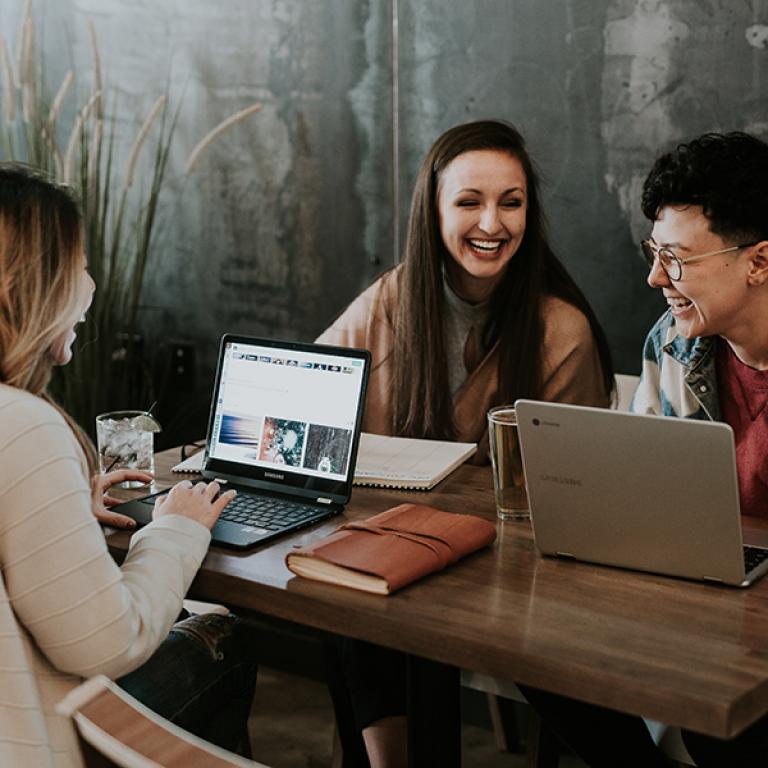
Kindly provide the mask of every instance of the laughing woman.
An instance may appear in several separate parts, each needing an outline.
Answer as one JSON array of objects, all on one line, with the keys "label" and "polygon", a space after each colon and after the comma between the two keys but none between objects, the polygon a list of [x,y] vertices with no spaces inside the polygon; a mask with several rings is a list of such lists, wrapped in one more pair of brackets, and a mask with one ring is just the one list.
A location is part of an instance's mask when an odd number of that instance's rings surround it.
[{"label": "laughing woman", "polygon": [[537,175],[519,132],[503,121],[479,121],[451,128],[436,141],[421,166],[413,195],[404,263],[386,273],[356,299],[317,341],[371,349],[373,358],[363,430],[384,434],[481,442],[479,457],[487,462],[487,409],[522,397],[599,406],[608,405],[613,385],[612,370],[606,339],[586,299],[555,256],[547,240],[544,215],[540,205]]},{"label": "laughing woman", "polygon": [[[358,297],[318,341],[332,344],[370,349],[373,357],[363,430],[382,434],[479,442],[478,460],[488,462],[487,410],[522,397],[595,406],[608,406],[613,388],[613,373],[606,339],[586,299],[554,254],[548,242],[535,169],[519,132],[507,122],[491,120],[458,125],[438,138],[422,164],[413,194],[404,263],[386,273]],[[350,711],[356,727],[345,743],[345,760],[355,750],[362,765],[393,766],[405,764],[404,667],[401,656],[375,647],[341,640],[332,644],[332,690],[342,731]],[[354,739],[362,731],[365,751]]]},{"label": "laughing woman", "polygon": [[182,482],[155,505],[153,522],[134,536],[122,567],[113,562],[97,520],[124,527],[129,519],[104,508],[107,488],[126,479],[152,480],[144,473],[125,471],[97,474],[95,449],[85,435],[45,391],[54,366],[69,362],[76,325],[90,304],[94,288],[84,257],[80,213],[69,192],[26,167],[0,163],[0,693],[0,766],[41,766],[63,768],[82,765],[75,733],[69,721],[56,713],[53,706],[84,677],[100,674],[118,678],[118,683],[149,707],[183,727],[224,746],[233,747],[244,731],[255,682],[254,644],[249,631],[232,616],[196,615],[174,625],[184,596],[206,552],[212,527],[233,494],[227,492],[217,499],[218,484]]}]

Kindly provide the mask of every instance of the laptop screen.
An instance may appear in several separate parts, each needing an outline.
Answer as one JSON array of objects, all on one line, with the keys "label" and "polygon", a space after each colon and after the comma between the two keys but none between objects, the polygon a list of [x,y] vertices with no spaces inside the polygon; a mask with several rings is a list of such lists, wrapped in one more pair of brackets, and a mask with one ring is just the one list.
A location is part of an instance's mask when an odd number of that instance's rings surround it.
[{"label": "laptop screen", "polygon": [[309,344],[289,343],[238,336],[225,336],[222,341],[207,443],[206,469],[263,482],[268,486],[276,484],[337,493],[352,480],[370,356],[364,351]]}]

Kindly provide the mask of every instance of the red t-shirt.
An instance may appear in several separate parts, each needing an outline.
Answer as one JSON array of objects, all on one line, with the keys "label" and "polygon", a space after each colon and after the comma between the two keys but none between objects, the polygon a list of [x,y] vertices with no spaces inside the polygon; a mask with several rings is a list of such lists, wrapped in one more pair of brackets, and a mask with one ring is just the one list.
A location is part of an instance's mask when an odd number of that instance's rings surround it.
[{"label": "red t-shirt", "polygon": [[741,509],[743,515],[768,518],[768,370],[758,371],[742,363],[736,356],[728,343],[721,339],[718,343],[717,370],[719,397],[723,419],[733,428],[735,438],[736,460],[739,482]]}]

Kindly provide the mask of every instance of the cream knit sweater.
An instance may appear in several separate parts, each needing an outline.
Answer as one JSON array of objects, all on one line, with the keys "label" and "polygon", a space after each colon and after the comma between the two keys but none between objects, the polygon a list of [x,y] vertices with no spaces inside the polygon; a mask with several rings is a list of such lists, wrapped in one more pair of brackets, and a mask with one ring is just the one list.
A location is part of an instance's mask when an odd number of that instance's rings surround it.
[{"label": "cream knit sweater", "polygon": [[0,767],[81,766],[75,735],[68,722],[54,713],[54,705],[84,677],[102,673],[114,679],[142,665],[164,639],[181,608],[183,598],[205,554],[211,534],[203,525],[182,516],[166,516],[135,534],[122,568],[117,566],[109,555],[102,532],[92,513],[89,483],[82,453],[65,421],[48,403],[26,392],[0,384]]}]

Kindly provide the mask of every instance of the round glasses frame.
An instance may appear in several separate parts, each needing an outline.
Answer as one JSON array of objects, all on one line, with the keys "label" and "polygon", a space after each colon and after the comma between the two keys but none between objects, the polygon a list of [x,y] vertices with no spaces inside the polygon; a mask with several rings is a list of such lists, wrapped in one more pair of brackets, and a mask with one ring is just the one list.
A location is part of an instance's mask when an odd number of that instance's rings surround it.
[{"label": "round glasses frame", "polygon": [[659,247],[647,240],[640,242],[643,257],[649,269],[652,269],[657,259],[671,281],[679,281],[682,276],[682,265],[699,260],[709,256],[724,254],[756,245],[757,242],[738,245],[681,259],[670,248]]}]

